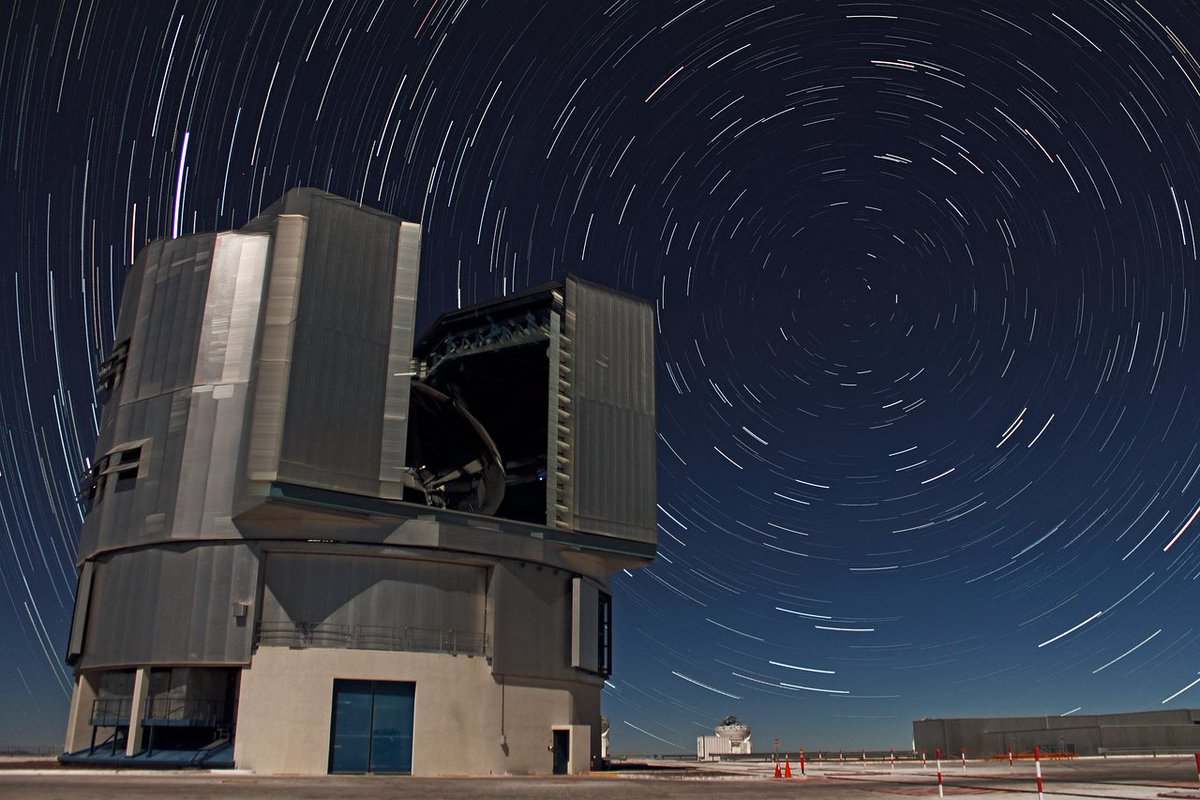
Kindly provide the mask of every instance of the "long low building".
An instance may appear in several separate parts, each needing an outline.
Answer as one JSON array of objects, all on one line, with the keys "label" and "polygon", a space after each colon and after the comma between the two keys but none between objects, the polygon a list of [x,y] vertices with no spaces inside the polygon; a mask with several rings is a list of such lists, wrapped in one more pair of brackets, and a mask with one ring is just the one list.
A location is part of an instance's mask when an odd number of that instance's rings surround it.
[{"label": "long low building", "polygon": [[943,753],[957,755],[963,750],[971,757],[1030,751],[1036,746],[1045,752],[1066,752],[1078,755],[1101,755],[1128,752],[1159,752],[1200,750],[1200,709],[1171,709],[1153,711],[1089,715],[921,719],[913,722],[914,746],[918,752],[932,753],[939,748]]}]

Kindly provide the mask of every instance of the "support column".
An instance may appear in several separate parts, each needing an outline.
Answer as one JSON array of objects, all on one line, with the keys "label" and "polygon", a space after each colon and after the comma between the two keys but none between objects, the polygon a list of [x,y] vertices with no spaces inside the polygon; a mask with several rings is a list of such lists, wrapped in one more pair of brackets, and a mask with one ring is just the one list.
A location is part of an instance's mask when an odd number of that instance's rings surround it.
[{"label": "support column", "polygon": [[127,741],[126,756],[130,757],[143,750],[143,728],[141,722],[145,715],[148,697],[150,671],[148,667],[136,669],[129,720],[129,728]]},{"label": "support column", "polygon": [[64,747],[64,752],[72,753],[90,745],[92,732],[91,719],[93,704],[96,698],[96,679],[85,672],[76,676],[71,702]]},{"label": "support column", "polygon": [[570,750],[568,766],[568,774],[577,775],[587,775],[592,766],[591,733],[591,726],[585,725],[569,725],[570,735]]}]

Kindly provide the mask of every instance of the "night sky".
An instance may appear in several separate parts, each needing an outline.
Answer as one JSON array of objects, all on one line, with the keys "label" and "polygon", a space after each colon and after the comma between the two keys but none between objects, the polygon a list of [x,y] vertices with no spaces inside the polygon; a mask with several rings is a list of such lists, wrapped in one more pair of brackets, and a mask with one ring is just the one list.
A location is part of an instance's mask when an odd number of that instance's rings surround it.
[{"label": "night sky", "polygon": [[905,747],[920,716],[1085,713],[1200,706],[1200,335],[1194,287],[1200,283],[1200,4],[1172,0],[1040,2],[651,0],[344,0],[151,2],[8,0],[0,5],[0,381],[0,744],[61,742],[71,677],[62,661],[75,584],[74,555],[82,515],[73,494],[100,417],[91,380],[111,341],[122,279],[137,250],[158,236],[238,227],[291,186],[315,186],[424,224],[420,317],[572,273],[652,300],[657,324],[659,559],[615,580],[615,671],[603,700],[616,752],[683,752],[730,712],[753,726],[757,747]]}]

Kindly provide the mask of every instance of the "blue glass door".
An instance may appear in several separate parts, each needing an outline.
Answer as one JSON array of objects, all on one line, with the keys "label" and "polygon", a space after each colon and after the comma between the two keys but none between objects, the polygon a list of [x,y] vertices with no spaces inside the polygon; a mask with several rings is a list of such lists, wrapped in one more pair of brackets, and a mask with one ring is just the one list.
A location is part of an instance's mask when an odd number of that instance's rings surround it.
[{"label": "blue glass door", "polygon": [[367,772],[370,764],[370,741],[373,693],[370,681],[335,680],[334,685],[334,697],[330,760],[330,772]]},{"label": "blue glass door", "polygon": [[334,684],[329,769],[331,773],[410,773],[412,764],[413,715],[416,683],[354,680],[335,680]]},{"label": "blue glass door", "polygon": [[406,682],[377,682],[375,686],[373,716],[371,735],[372,746],[371,750],[370,771],[378,773],[411,773],[414,696],[415,683]]}]

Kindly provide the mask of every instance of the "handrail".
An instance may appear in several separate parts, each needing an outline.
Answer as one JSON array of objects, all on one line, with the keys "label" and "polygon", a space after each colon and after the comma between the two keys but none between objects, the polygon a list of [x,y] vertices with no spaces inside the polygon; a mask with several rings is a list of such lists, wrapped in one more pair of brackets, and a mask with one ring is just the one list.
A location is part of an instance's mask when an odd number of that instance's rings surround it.
[{"label": "handrail", "polygon": [[205,727],[215,726],[217,721],[217,701],[209,698],[184,698],[158,697],[150,700],[143,718],[155,720],[161,724],[177,723]]},{"label": "handrail", "polygon": [[301,621],[262,621],[258,627],[258,642],[264,644],[304,647],[349,647],[351,632],[349,626],[336,624]]},{"label": "handrail", "polygon": [[132,697],[114,697],[112,698],[100,698],[93,701],[90,721],[93,726],[109,726],[127,724],[132,711]]},{"label": "handrail", "polygon": [[[150,720],[159,725],[182,725],[206,727],[216,726],[219,701],[213,698],[178,698],[161,696],[147,699],[142,717],[143,721]],[[128,696],[97,699],[93,701],[90,721],[93,726],[111,727],[129,725],[132,716],[133,698]]]},{"label": "handrail", "polygon": [[259,623],[256,640],[261,646],[285,646],[299,648],[303,647],[446,653],[457,655],[487,656],[487,638],[484,632],[404,626],[349,625],[303,621],[265,620]]}]

